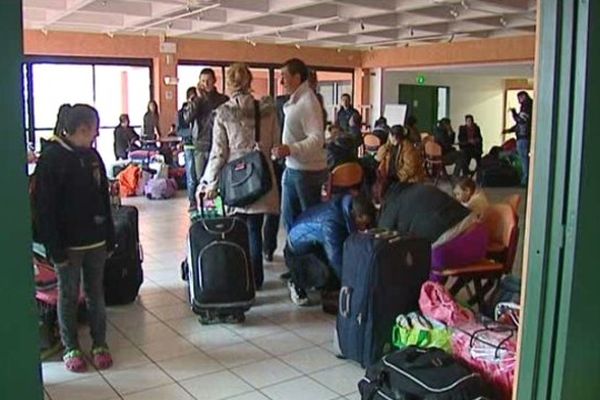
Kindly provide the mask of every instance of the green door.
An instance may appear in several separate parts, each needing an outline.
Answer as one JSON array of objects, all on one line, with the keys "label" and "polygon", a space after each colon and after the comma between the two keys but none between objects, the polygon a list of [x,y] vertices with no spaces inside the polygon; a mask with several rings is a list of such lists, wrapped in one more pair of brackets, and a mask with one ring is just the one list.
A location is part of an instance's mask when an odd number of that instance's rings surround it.
[{"label": "green door", "polygon": [[426,131],[432,133],[432,131],[437,119],[438,101],[438,88],[434,86],[408,85],[401,84],[399,87],[399,103],[403,103],[408,104],[408,114],[416,117],[418,121],[418,128],[422,131]]}]

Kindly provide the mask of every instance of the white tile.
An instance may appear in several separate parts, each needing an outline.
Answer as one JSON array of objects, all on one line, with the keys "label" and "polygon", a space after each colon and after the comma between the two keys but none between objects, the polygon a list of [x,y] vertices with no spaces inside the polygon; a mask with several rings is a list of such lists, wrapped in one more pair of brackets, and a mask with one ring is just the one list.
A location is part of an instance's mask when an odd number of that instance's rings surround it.
[{"label": "white tile", "polygon": [[108,316],[109,322],[122,331],[130,328],[152,323],[160,321],[156,317],[144,309],[140,306],[138,306],[132,310],[128,310],[124,312],[119,312],[109,311]]},{"label": "white tile", "polygon": [[123,334],[135,344],[138,345],[165,340],[178,338],[179,335],[162,322],[156,322],[154,323],[141,324],[137,326],[124,329]]},{"label": "white tile", "polygon": [[313,346],[312,343],[298,336],[291,332],[284,332],[282,333],[250,340],[251,342],[269,353],[276,355],[282,355],[291,353],[303,349],[309,348]]},{"label": "white tile", "polygon": [[187,393],[186,391],[176,384],[172,384],[170,385],[164,386],[136,393],[129,395],[123,397],[124,400],[194,400],[192,396]]},{"label": "white tile", "polygon": [[322,320],[313,321],[303,325],[297,326],[293,329],[294,333],[303,338],[313,343],[318,345],[326,343],[333,340],[334,330],[335,327],[333,323],[329,323]]},{"label": "white tile", "polygon": [[265,318],[255,315],[248,315],[245,322],[241,324],[236,324],[227,326],[230,330],[246,339],[251,339],[283,332],[283,328],[275,324],[271,321]]},{"label": "white tile", "polygon": [[109,370],[103,372],[104,376],[113,387],[122,395],[130,394],[136,392],[162,386],[173,383],[172,379],[162,371],[155,364],[148,364],[126,370],[117,370],[113,371]]},{"label": "white tile", "polygon": [[300,372],[294,369],[277,359],[271,358],[272,359],[265,360],[255,363],[246,365],[232,369],[233,372],[248,382],[256,388],[261,388],[300,376]]},{"label": "white tile", "polygon": [[67,370],[64,365],[64,361],[46,361],[42,363],[42,371],[43,381],[46,386],[59,384],[65,382],[98,376],[98,372],[88,364],[88,371],[84,373],[74,373]]},{"label": "white tile", "polygon": [[350,400],[361,400],[362,398],[359,392],[356,392],[346,396],[345,399]]},{"label": "white tile", "polygon": [[138,303],[147,309],[152,309],[154,308],[180,304],[181,300],[170,292],[166,290],[162,290],[155,293],[147,294],[143,294],[139,296]]},{"label": "white tile", "polygon": [[161,361],[157,363],[167,374],[177,381],[183,380],[220,371],[224,369],[223,365],[205,355],[199,351],[195,352],[195,353],[184,356]]},{"label": "white tile", "polygon": [[47,391],[53,400],[103,400],[112,399],[119,396],[100,375],[94,376],[63,383],[58,385],[47,386]]},{"label": "white tile", "polygon": [[314,400],[331,400],[340,397],[335,393],[318,383],[306,377],[302,377],[297,379],[269,387],[261,390],[264,393],[272,400],[303,400],[307,399]]},{"label": "white tile", "polygon": [[208,326],[203,328],[199,331],[185,336],[187,340],[203,350],[208,350],[220,347],[233,345],[244,341],[244,339],[227,329],[219,326]]},{"label": "white tile", "polygon": [[179,302],[178,304],[162,307],[153,308],[149,311],[159,319],[163,321],[186,318],[187,317],[193,317],[194,315],[189,305]]},{"label": "white tile", "polygon": [[269,400],[269,399],[258,391],[253,391],[255,392],[251,392],[237,396],[231,397],[226,400]]},{"label": "white tile", "polygon": [[223,399],[252,391],[252,387],[230,372],[228,371],[223,371],[217,373],[203,376],[179,382],[182,386],[198,400],[216,400]]},{"label": "white tile", "polygon": [[181,337],[174,337],[164,340],[160,340],[140,345],[140,349],[153,361],[160,361],[181,356],[198,353],[199,351],[193,344]]},{"label": "white tile", "polygon": [[356,392],[358,383],[364,375],[364,370],[359,366],[348,362],[343,365],[333,368],[329,368],[315,373],[311,375],[313,379],[342,395],[348,395]]},{"label": "white tile", "polygon": [[245,342],[235,345],[222,347],[214,349],[207,349],[206,352],[209,356],[228,368],[232,368],[246,364],[248,364],[263,360],[272,357],[272,356],[249,342]]},{"label": "white tile", "polygon": [[197,316],[192,316],[194,317],[189,317],[180,319],[176,319],[165,321],[165,323],[178,333],[185,336],[190,335],[201,332],[203,330],[203,326],[200,323]]},{"label": "white tile", "polygon": [[331,353],[319,347],[312,347],[314,348],[301,350],[281,357],[285,362],[297,369],[305,373],[309,373],[321,370],[343,364],[345,362],[337,358]]},{"label": "white tile", "polygon": [[110,370],[123,370],[132,368],[137,366],[151,363],[151,360],[142,353],[138,348],[134,347],[129,347],[111,351],[112,356],[113,360],[113,366]]}]

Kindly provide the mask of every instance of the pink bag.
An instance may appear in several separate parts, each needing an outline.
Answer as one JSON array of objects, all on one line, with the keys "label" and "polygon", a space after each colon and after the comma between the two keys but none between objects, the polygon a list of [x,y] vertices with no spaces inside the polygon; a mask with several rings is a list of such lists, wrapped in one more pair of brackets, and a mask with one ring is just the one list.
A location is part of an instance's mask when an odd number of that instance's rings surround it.
[{"label": "pink bag", "polygon": [[426,317],[442,322],[451,327],[464,324],[473,321],[474,317],[472,312],[458,305],[454,299],[443,285],[435,282],[428,281],[423,284],[420,295],[419,304],[421,311]]},{"label": "pink bag", "polygon": [[517,332],[514,327],[495,323],[485,325],[481,323],[472,322],[455,328],[452,339],[452,347],[454,356],[461,360],[481,375],[483,379],[494,388],[497,400],[511,400],[515,371],[517,343]]}]

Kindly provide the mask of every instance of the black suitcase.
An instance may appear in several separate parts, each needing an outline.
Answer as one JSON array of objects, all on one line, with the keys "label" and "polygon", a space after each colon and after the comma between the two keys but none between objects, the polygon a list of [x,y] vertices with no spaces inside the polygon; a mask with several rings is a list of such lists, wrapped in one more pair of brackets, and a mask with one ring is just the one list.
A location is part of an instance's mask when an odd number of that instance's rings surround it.
[{"label": "black suitcase", "polygon": [[115,229],[116,241],[116,246],[114,252],[110,258],[106,260],[104,279],[105,301],[107,305],[118,305],[127,304],[133,302],[139,293],[139,289],[143,281],[143,276],[142,263],[143,259],[142,250],[139,240],[139,218],[137,208],[132,206],[123,206],[113,210],[113,217]]},{"label": "black suitcase", "polygon": [[255,294],[255,286],[249,251],[248,227],[242,219],[234,217],[205,218],[203,206],[201,216],[193,221],[188,233],[188,256],[183,268],[188,270],[182,274],[185,278],[187,274],[190,301],[193,312],[199,315],[201,323],[228,322],[242,322],[244,318],[244,312],[248,310],[254,302]]},{"label": "black suitcase", "polygon": [[373,230],[365,233],[356,233],[350,236],[344,244],[342,281],[340,293],[336,330],[337,345],[343,357],[357,361],[365,368],[371,365],[392,349],[392,331],[396,316],[418,310],[418,300],[422,284],[428,279],[431,261],[431,246],[428,240],[402,237],[396,233],[379,230]]}]

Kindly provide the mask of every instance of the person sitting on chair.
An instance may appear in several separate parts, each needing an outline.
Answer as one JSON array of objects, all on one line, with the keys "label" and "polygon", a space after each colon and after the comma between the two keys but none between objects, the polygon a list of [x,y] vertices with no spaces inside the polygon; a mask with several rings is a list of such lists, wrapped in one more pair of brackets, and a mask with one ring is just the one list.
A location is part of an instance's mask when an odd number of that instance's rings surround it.
[{"label": "person sitting on chair", "polygon": [[470,177],[462,177],[455,185],[453,191],[455,198],[464,206],[468,208],[478,215],[481,218],[489,205],[488,199],[483,189],[477,187],[475,182]]},{"label": "person sitting on chair", "polygon": [[425,172],[421,155],[408,139],[406,130],[400,125],[394,125],[391,130],[387,143],[381,146],[376,156],[376,160],[380,163],[378,168],[377,187],[379,192],[374,195],[380,201],[383,197],[388,186],[394,182],[416,183],[425,181]]},{"label": "person sitting on chair", "polygon": [[300,306],[308,305],[309,301],[306,290],[313,287],[325,289],[332,289],[339,285],[339,280],[341,276],[343,256],[343,243],[352,232],[368,229],[375,220],[375,209],[371,201],[362,195],[355,197],[351,195],[340,195],[327,202],[319,204],[305,211],[298,217],[288,235],[286,246],[284,253],[286,264],[292,274],[289,283],[291,301]]},{"label": "person sitting on chair", "polygon": [[452,128],[450,118],[442,118],[437,124],[434,130],[434,136],[435,142],[441,146],[442,150],[442,160],[445,165],[455,165],[453,175],[457,179],[462,171],[463,174],[468,174],[468,165],[466,165],[464,154],[460,151],[454,148],[455,137],[455,133]]},{"label": "person sitting on chair", "polygon": [[134,147],[133,149],[140,148],[133,143],[139,142],[139,136],[131,126],[128,114],[121,114],[119,118],[119,125],[114,130],[114,148],[115,158],[118,160],[127,160],[129,151]]},{"label": "person sitting on chair", "polygon": [[465,125],[460,125],[458,138],[460,150],[464,153],[464,160],[466,164],[466,168],[469,168],[469,166],[471,159],[475,159],[476,163],[476,168],[479,169],[483,150],[483,140],[480,127],[474,121],[474,117],[471,115],[465,115]]}]

